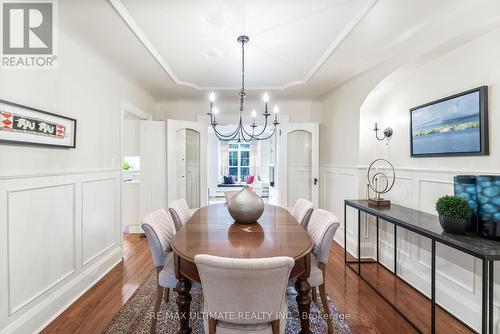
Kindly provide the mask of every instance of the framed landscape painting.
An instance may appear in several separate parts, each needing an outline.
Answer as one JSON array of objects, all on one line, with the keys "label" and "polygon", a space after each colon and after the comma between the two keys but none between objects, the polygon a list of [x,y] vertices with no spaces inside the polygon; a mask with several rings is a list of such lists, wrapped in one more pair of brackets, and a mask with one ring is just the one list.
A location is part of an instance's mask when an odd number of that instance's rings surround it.
[{"label": "framed landscape painting", "polygon": [[411,157],[450,156],[489,155],[488,132],[488,86],[483,86],[410,109],[410,135]]},{"label": "framed landscape painting", "polygon": [[16,144],[37,145],[66,148],[76,148],[76,120],[71,118],[50,113],[45,111],[2,100],[0,100],[0,142]]}]

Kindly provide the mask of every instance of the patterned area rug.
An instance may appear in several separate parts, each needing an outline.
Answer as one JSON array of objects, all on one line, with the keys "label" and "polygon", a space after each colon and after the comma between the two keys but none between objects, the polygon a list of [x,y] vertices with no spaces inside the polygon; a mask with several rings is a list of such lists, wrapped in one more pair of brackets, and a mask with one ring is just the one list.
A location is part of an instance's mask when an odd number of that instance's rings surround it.
[{"label": "patterned area rug", "polygon": [[[154,312],[154,308],[156,285],[156,276],[154,270],[139,287],[116,316],[104,332],[108,334],[145,334],[149,333],[151,321]],[[157,326],[157,333],[175,334],[178,326],[177,309],[176,301],[177,293],[171,289],[169,303],[162,302],[160,313],[162,317],[158,319]],[[289,288],[287,294],[289,309],[289,315],[286,327],[286,334],[294,334],[300,332],[300,322],[298,318],[298,308],[295,300],[296,296],[296,292],[293,288]],[[327,333],[327,325],[324,319],[322,309],[322,303],[318,301],[319,309],[315,302],[311,303],[311,330],[313,334]],[[338,312],[330,298],[328,297],[334,325],[334,333],[345,334],[350,334],[351,332],[342,314]],[[201,289],[191,290],[192,299],[191,308],[191,314],[201,314],[201,306],[203,302],[203,297]],[[197,319],[192,319],[191,324],[193,334],[200,334],[204,333],[203,322],[202,316]]]}]

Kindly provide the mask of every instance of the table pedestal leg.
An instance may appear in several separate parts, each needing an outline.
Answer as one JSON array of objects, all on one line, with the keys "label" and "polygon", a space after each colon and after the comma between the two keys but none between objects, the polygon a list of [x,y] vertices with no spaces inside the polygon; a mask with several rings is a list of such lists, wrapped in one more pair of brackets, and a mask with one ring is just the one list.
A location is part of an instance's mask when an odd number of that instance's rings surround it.
[{"label": "table pedestal leg", "polygon": [[299,316],[301,323],[301,334],[311,334],[310,327],[310,310],[311,300],[309,296],[310,286],[308,282],[305,273],[297,279],[295,286],[296,290],[298,294],[296,298],[297,304],[298,304]]},{"label": "table pedestal leg", "polygon": [[190,313],[190,304],[192,298],[190,294],[191,287],[191,283],[189,279],[180,274],[176,288],[176,292],[179,294],[176,300],[177,304],[180,324],[179,331],[178,329],[177,334],[190,334],[193,330],[189,327]]}]

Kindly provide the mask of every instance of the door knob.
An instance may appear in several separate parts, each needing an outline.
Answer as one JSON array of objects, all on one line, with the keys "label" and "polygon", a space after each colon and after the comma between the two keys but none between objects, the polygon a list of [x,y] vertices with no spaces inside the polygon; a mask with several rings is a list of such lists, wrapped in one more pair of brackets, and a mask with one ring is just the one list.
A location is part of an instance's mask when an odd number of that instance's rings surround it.
[{"label": "door knob", "polygon": [[314,185],[317,185],[318,181],[318,180],[315,176],[314,181]]}]

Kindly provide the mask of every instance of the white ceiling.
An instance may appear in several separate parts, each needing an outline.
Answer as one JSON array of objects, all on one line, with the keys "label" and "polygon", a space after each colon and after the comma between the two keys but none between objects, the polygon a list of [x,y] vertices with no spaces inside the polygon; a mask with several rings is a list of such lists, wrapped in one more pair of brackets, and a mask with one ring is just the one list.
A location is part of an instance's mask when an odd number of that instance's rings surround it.
[{"label": "white ceiling", "polygon": [[[483,21],[488,7],[493,15],[499,0],[248,0],[61,0],[59,7],[60,26],[71,36],[86,43],[122,73],[150,92],[156,100],[166,100],[190,98],[206,98],[208,89],[217,89],[222,97],[237,98],[237,89],[240,85],[240,50],[236,39],[239,34],[248,34],[252,40],[247,46],[247,84],[249,97],[254,97],[268,89],[274,98],[301,99],[315,99],[357,75],[410,50],[420,51],[441,40],[451,39],[464,22],[449,20],[459,8],[479,8],[470,12],[470,21]],[[448,22],[440,26],[435,22]]]},{"label": "white ceiling", "polygon": [[199,89],[236,89],[241,87],[241,49],[236,40],[239,35],[244,34],[250,36],[250,43],[246,45],[246,80],[248,88],[259,88],[282,89],[306,82],[317,70],[351,30],[367,12],[377,0],[257,0],[251,1],[217,0],[213,1],[199,0],[190,1],[182,0],[151,0],[147,2],[134,0],[111,1],[125,20],[141,37],[145,41],[176,83]]}]

